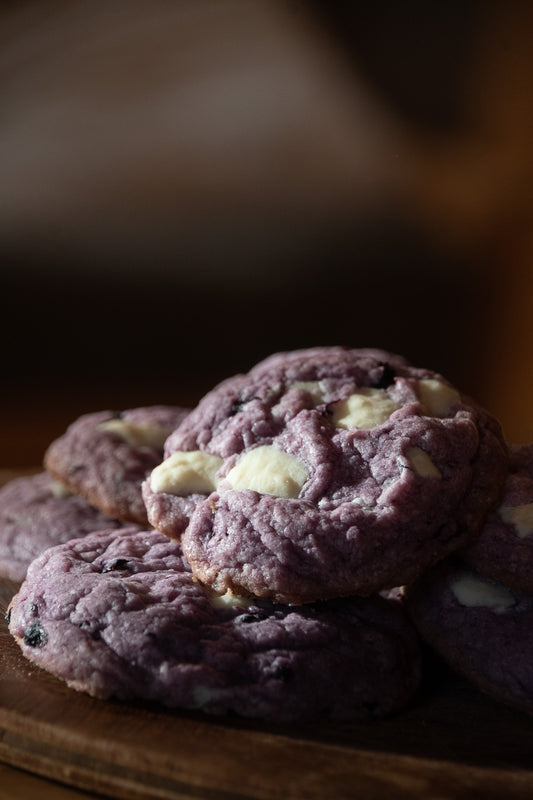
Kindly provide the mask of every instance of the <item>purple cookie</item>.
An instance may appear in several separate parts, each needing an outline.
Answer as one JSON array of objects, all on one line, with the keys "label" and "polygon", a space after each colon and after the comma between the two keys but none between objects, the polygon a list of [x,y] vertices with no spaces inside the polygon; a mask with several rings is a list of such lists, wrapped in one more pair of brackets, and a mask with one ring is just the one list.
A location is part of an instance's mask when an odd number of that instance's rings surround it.
[{"label": "purple cookie", "polygon": [[533,596],[520,593],[478,573],[452,557],[430,570],[415,584],[406,590],[405,605],[422,638],[456,671],[462,674],[482,690],[504,703],[533,714]]},{"label": "purple cookie", "polygon": [[91,531],[122,527],[124,523],[114,520],[90,505],[81,497],[70,493],[63,485],[56,482],[46,472],[36,475],[14,479],[0,488],[0,576],[15,581],[22,581],[31,562],[47,548],[87,534]]},{"label": "purple cookie", "polygon": [[499,424],[485,411],[454,389],[439,374],[409,366],[402,358],[379,351],[331,347],[273,355],[247,373],[230,378],[209,393],[165,444],[165,460],[142,486],[150,523],[170,537],[179,538],[196,576],[219,592],[248,593],[281,602],[298,603],[354,594],[368,595],[411,582],[427,567],[475,538],[487,512],[495,505],[506,475],[508,455]]},{"label": "purple cookie", "polygon": [[511,453],[509,475],[506,481],[498,509],[489,515],[478,539],[461,553],[461,558],[478,571],[526,594],[533,594],[533,444],[512,448]]},{"label": "purple cookie", "polygon": [[26,657],[75,688],[100,698],[142,699],[173,707],[198,709],[217,714],[232,712],[245,716],[276,720],[315,718],[352,719],[380,717],[399,710],[411,700],[420,680],[420,656],[417,636],[402,608],[379,597],[338,600],[300,607],[276,606],[266,601],[252,602],[242,598],[216,596],[194,578],[178,544],[156,531],[142,531],[102,532],[50,549],[30,565],[27,576],[8,611],[9,627]]},{"label": "purple cookie", "polygon": [[164,442],[167,437],[187,416],[188,409],[159,405],[120,412],[104,411],[84,415],[71,424],[64,435],[53,442],[46,451],[44,463],[48,472],[90,503],[112,517],[146,526],[148,521],[141,490],[142,481],[162,459]]}]

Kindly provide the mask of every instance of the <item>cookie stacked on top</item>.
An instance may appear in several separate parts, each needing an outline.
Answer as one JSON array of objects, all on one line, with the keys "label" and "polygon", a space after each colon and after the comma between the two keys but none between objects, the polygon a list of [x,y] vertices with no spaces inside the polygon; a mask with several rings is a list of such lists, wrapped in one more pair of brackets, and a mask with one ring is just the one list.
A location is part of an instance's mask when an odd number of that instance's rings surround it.
[{"label": "cookie stacked on top", "polygon": [[204,397],[165,444],[165,459],[142,485],[150,524],[171,538],[179,538],[196,577],[220,593],[249,594],[285,603],[300,603],[350,595],[367,595],[413,581],[430,565],[475,539],[488,510],[497,502],[507,467],[507,452],[496,420],[434,373],[411,367],[398,357],[375,351],[338,348],[320,348],[272,356],[254,367],[247,375],[230,378]]},{"label": "cookie stacked on top", "polygon": [[[432,567],[475,545],[488,515],[497,507],[508,472],[508,449],[496,419],[433,371],[413,367],[402,358],[379,350],[323,347],[272,355],[243,375],[232,376],[208,393],[167,438],[159,462],[146,471],[142,485],[143,507],[152,530],[105,530],[47,550],[30,565],[26,579],[10,607],[10,628],[26,656],[72,685],[100,697],[144,698],[175,706],[273,719],[316,717],[355,718],[384,715],[403,708],[413,696],[421,673],[417,637],[394,588],[418,583]],[[89,437],[76,439],[76,465],[68,464],[68,435],[50,447],[45,465],[79,492],[88,480],[80,466],[98,452],[89,501],[106,511],[100,484],[113,482],[115,453],[93,445]]]}]

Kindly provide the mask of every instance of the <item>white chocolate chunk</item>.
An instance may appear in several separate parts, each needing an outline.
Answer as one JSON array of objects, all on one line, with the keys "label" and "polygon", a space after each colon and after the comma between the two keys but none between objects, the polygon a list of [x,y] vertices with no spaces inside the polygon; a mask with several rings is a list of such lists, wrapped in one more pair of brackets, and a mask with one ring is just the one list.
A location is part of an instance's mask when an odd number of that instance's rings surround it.
[{"label": "white chocolate chunk", "polygon": [[364,499],[359,497],[356,497],[351,500],[352,504],[356,505],[358,506],[364,510],[370,510],[374,508],[374,504],[366,502]]},{"label": "white chocolate chunk", "polygon": [[208,494],[215,490],[217,484],[216,475],[224,460],[219,457],[200,450],[196,451],[179,451],[174,453],[151,472],[150,483],[152,491],[157,493],[164,492],[170,494],[181,496],[195,493]]},{"label": "white chocolate chunk", "polygon": [[237,491],[249,489],[264,494],[268,494],[285,498],[293,498],[297,497],[308,476],[307,471],[302,462],[293,456],[270,445],[262,445],[242,454],[228,474],[226,479],[232,489]]},{"label": "white chocolate chunk", "polygon": [[250,603],[249,599],[234,593],[228,589],[225,593],[221,595],[207,589],[206,588],[206,593],[211,606],[217,609],[221,609],[233,607],[248,607]]},{"label": "white chocolate chunk", "polygon": [[513,524],[519,537],[523,538],[533,533],[533,503],[515,506],[502,506],[499,511],[500,516],[504,522]]},{"label": "white chocolate chunk", "polygon": [[418,391],[421,401],[432,416],[443,417],[447,416],[454,405],[460,402],[460,395],[456,390],[441,381],[433,379],[423,379],[418,382]]},{"label": "white chocolate chunk", "polygon": [[334,425],[339,428],[350,429],[356,428],[365,429],[371,429],[385,422],[395,410],[401,407],[389,397],[386,391],[382,389],[362,388],[334,406],[332,420]]},{"label": "white chocolate chunk", "polygon": [[103,423],[98,427],[102,430],[114,433],[118,435],[131,446],[150,446],[162,449],[168,434],[168,430],[154,423],[144,423],[128,421],[120,418],[116,418]]},{"label": "white chocolate chunk", "polygon": [[466,576],[457,580],[451,587],[453,593],[460,604],[466,607],[486,607],[499,614],[514,605],[515,601],[511,592],[503,586],[494,584],[475,576]]},{"label": "white chocolate chunk", "polygon": [[411,447],[406,454],[409,463],[412,469],[420,476],[424,478],[432,478],[441,479],[441,473],[428,454],[420,448],[416,447]]},{"label": "white chocolate chunk", "polygon": [[50,489],[54,497],[61,499],[63,498],[67,498],[73,495],[73,492],[63,483],[56,480],[50,483]]}]

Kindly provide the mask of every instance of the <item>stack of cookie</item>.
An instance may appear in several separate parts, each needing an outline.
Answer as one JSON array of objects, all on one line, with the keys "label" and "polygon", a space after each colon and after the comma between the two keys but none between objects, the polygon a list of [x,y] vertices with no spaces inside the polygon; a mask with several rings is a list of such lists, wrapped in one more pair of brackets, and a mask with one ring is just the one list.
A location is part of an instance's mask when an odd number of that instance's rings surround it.
[{"label": "stack of cookie", "polygon": [[499,507],[489,514],[480,536],[470,546],[432,568],[405,591],[405,601],[410,614],[422,637],[453,669],[462,674],[484,691],[506,704],[533,714],[533,444],[510,448],[510,468]]},{"label": "stack of cookie", "polygon": [[165,439],[187,415],[188,410],[180,407],[153,406],[116,413],[108,411],[85,415],[71,425],[65,435],[51,445],[45,456],[45,471],[36,475],[15,479],[0,489],[0,576],[16,582],[22,581],[31,562],[46,549],[95,530],[119,528],[132,524],[146,526],[148,521],[141,495],[141,485],[145,475],[161,461]]},{"label": "stack of cookie", "polygon": [[[473,553],[488,515],[497,507],[509,470],[509,453],[497,421],[435,372],[410,366],[403,358],[379,350],[327,347],[276,354],[255,365],[247,374],[230,377],[207,394],[167,437],[157,463],[145,467],[143,476],[120,506],[109,504],[109,487],[116,491],[130,471],[117,453],[125,441],[139,453],[146,447],[135,420],[83,418],[47,450],[46,469],[102,512],[141,526],[95,532],[49,549],[33,561],[10,609],[10,629],[27,657],[71,685],[99,697],[142,698],[172,706],[280,720],[324,717],[348,719],[386,715],[405,707],[418,687],[421,660],[417,634],[396,591],[399,586],[420,587],[428,575],[459,553]],[[414,587],[406,606],[425,637],[414,602],[423,591]],[[140,506],[151,528],[129,510]]]}]

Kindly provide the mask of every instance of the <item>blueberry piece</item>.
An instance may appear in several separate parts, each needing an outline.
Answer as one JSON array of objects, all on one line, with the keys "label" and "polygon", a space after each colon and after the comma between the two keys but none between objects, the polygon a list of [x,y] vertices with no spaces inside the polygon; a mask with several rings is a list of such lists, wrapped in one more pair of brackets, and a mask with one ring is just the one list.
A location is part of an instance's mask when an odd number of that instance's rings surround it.
[{"label": "blueberry piece", "polygon": [[79,623],[79,629],[86,631],[91,637],[95,641],[101,639],[101,634],[99,629],[93,628],[94,622],[90,620],[84,620]]},{"label": "blueberry piece", "polygon": [[240,397],[239,399],[232,403],[229,412],[230,416],[233,416],[242,411],[245,405],[255,399],[257,399],[253,396],[248,398],[244,398]]},{"label": "blueberry piece", "polygon": [[236,621],[240,623],[250,623],[260,621],[265,619],[265,615],[261,612],[257,612],[247,613],[242,615],[238,617]]},{"label": "blueberry piece", "polygon": [[231,417],[241,412],[244,407],[248,401],[244,399],[239,398],[239,400],[233,402],[230,408],[229,413]]},{"label": "blueberry piece", "polygon": [[45,645],[47,641],[47,634],[37,621],[26,628],[24,635],[24,642],[27,646],[34,647],[41,647]]},{"label": "blueberry piece", "polygon": [[289,682],[293,677],[293,671],[291,667],[287,665],[280,665],[276,670],[274,674],[275,677],[285,683]]},{"label": "blueberry piece", "polygon": [[117,560],[109,565],[105,565],[100,572],[104,573],[117,570],[117,571],[125,569],[128,563],[127,559],[122,558]]},{"label": "blueberry piece", "polygon": [[393,383],[396,374],[394,369],[390,365],[386,363],[382,363],[383,370],[381,376],[375,385],[375,388],[379,388],[383,389],[388,387]]}]

